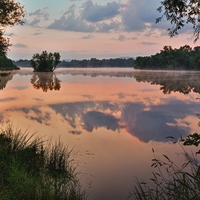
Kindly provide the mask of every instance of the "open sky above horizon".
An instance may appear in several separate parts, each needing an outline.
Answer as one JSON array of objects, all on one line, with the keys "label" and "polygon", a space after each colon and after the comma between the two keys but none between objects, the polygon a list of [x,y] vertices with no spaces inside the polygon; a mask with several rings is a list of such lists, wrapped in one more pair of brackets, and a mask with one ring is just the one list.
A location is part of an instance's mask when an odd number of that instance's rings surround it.
[{"label": "open sky above horizon", "polygon": [[85,59],[96,58],[101,59],[105,58],[132,57],[151,55],[160,52],[164,45],[171,45],[174,49],[187,44],[191,46],[199,46],[199,41],[193,43],[194,38],[192,34],[192,26],[188,25],[182,29],[176,37],[170,39],[167,30],[172,25],[164,18],[160,23],[156,24],[154,20],[162,15],[156,10],[160,4],[160,0],[154,0],[150,2],[147,0],[84,0],[38,0],[31,1],[25,0],[15,0],[25,7],[26,13],[24,20],[25,24],[23,26],[19,25],[7,29],[7,34],[10,35],[10,41],[12,44],[8,53],[8,57],[14,60],[25,59],[30,59],[34,53],[41,53],[41,51],[46,50],[49,52],[60,52],[61,56],[61,60],[66,59]]}]

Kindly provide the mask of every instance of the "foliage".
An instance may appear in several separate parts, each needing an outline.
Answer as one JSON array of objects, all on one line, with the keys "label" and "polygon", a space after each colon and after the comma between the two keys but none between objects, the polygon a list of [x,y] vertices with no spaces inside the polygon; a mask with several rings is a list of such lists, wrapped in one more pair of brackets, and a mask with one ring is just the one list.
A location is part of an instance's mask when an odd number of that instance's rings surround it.
[{"label": "foliage", "polygon": [[42,53],[40,54],[37,53],[33,55],[32,59],[31,60],[31,64],[35,72],[53,72],[56,68],[57,66],[60,62],[60,55],[58,52],[50,53],[46,52],[48,51],[42,51]]},{"label": "foliage", "polygon": [[9,126],[5,129],[1,129],[0,138],[0,198],[6,200],[19,200],[23,199],[32,200],[45,200],[49,199],[62,200],[66,199],[75,200],[79,200],[86,199],[85,192],[82,192],[75,170],[74,164],[71,159],[71,152],[59,142],[55,143],[55,145],[50,144],[46,144],[39,138],[34,135],[29,135],[26,130],[24,133],[19,130],[14,130],[12,126]]},{"label": "foliage", "polygon": [[13,26],[18,23],[19,24],[23,24],[24,22],[22,20],[25,14],[25,11],[23,6],[21,6],[19,2],[15,2],[14,0],[1,0],[0,3],[0,25],[1,29],[3,27]]},{"label": "foliage", "polygon": [[[124,59],[126,58],[104,59],[100,60],[95,58],[92,58],[88,60],[87,59],[79,60],[74,60],[68,61],[64,60],[60,62],[58,66],[60,67],[75,68],[86,68],[93,67],[91,68],[106,67],[133,67],[134,63],[134,59],[132,58]],[[22,67],[30,67],[30,63],[29,60],[22,60],[22,59],[15,62],[16,65]]]},{"label": "foliage", "polygon": [[178,31],[186,25],[184,24],[192,24],[194,32],[193,31],[195,38],[195,43],[199,38],[200,28],[200,24],[199,20],[200,16],[200,1],[198,0],[162,0],[161,2],[161,6],[157,9],[161,14],[164,9],[164,12],[162,16],[156,19],[157,24],[162,19],[164,15],[169,22],[173,25],[172,28],[168,28],[169,34],[172,37],[178,34]]},{"label": "foliage", "polygon": [[47,92],[48,90],[52,91],[53,90],[60,90],[61,86],[60,82],[61,82],[56,76],[52,71],[52,73],[44,74],[39,72],[35,72],[32,78],[31,77],[31,82],[34,88],[34,89],[38,90],[41,89],[44,91],[42,92]]},{"label": "foliage", "polygon": [[1,54],[0,55],[0,70],[7,70],[20,69],[14,64],[13,64],[12,60],[8,59],[5,55]]},{"label": "foliage", "polygon": [[100,60],[95,58],[92,58],[88,60],[87,59],[81,60],[72,60],[68,62],[67,61],[63,61],[60,65],[60,66],[65,67],[74,68],[78,67],[79,68],[88,68],[107,67],[133,67],[134,63],[134,59],[132,58],[125,59],[125,58],[106,59],[104,59]]},{"label": "foliage", "polygon": [[6,55],[6,54],[9,49],[9,48],[11,45],[9,42],[9,38],[6,38],[0,30],[0,55]]},{"label": "foliage", "polygon": [[[164,160],[158,159],[154,156],[153,162],[151,166],[157,169],[157,171],[153,173],[153,178],[149,179],[154,183],[152,185],[142,182],[142,183],[137,180],[136,185],[134,189],[129,198],[134,197],[134,199],[147,200],[166,200],[170,199],[177,200],[181,199],[182,200],[186,200],[190,199],[195,200],[200,200],[200,167],[198,162],[196,158],[192,158],[188,154],[183,147],[180,142],[183,142],[183,145],[189,145],[189,146],[193,145],[198,146],[200,143],[200,134],[195,133],[189,135],[184,139],[181,138],[178,142],[183,150],[187,160],[181,167],[177,166],[167,155],[163,155]],[[168,138],[174,139],[172,136]],[[200,154],[199,150],[196,154]],[[154,154],[154,149],[153,152]]]},{"label": "foliage", "polygon": [[13,0],[1,0],[0,3],[0,53],[2,54],[6,54],[9,49],[9,47],[11,44],[9,42],[9,38],[7,38],[4,34],[5,31],[7,27],[11,27],[15,25],[16,24],[22,24],[24,23],[22,20],[25,14],[25,12],[24,7],[19,4],[21,3],[16,2]]},{"label": "foliage", "polygon": [[134,68],[139,69],[157,69],[178,70],[200,70],[200,46],[197,46],[192,49],[189,45],[185,45],[183,46],[182,46],[178,49],[174,49],[170,46],[164,46],[160,53],[155,54],[155,55],[143,57],[137,57],[135,63]]}]

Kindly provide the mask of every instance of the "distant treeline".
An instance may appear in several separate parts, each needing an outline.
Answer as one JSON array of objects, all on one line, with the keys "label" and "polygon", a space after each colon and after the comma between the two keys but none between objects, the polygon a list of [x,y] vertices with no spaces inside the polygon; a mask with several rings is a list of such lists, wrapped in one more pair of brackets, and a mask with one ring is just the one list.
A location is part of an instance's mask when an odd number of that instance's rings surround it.
[{"label": "distant treeline", "polygon": [[[91,58],[90,60],[85,59],[83,60],[76,60],[66,61],[64,60],[59,63],[58,67],[75,68],[86,68],[108,67],[133,67],[134,65],[134,61],[136,61],[132,58],[127,58],[129,59],[124,58],[106,59],[104,59],[100,60],[95,58]],[[20,67],[31,67],[30,62],[29,60],[24,60],[20,59],[20,60],[14,62],[14,64],[15,64]]]},{"label": "distant treeline", "polygon": [[142,56],[137,57],[134,66],[135,69],[153,69],[182,70],[200,70],[200,46],[197,46],[192,49],[193,48],[188,45],[184,45],[186,46],[182,46],[178,49],[174,49],[170,46],[164,46],[163,50],[156,54],[151,56],[141,57]]}]

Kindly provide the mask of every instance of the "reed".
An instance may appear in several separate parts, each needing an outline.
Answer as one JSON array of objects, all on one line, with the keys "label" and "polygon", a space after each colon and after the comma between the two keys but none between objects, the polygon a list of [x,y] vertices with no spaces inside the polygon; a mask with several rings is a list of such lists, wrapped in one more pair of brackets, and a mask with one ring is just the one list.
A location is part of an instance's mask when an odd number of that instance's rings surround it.
[{"label": "reed", "polygon": [[43,140],[34,134],[30,135],[27,131],[16,130],[10,125],[3,129],[0,130],[0,199],[7,200],[51,200],[82,200],[86,199],[86,192],[81,190],[81,186],[77,177],[76,167],[71,157],[72,150],[70,151],[59,141],[54,144]]},{"label": "reed", "polygon": [[[200,167],[198,162],[196,158],[190,156],[185,149],[184,145],[189,145],[189,146],[193,145],[198,146],[200,142],[200,135],[196,133],[195,134],[191,134],[186,137],[186,139],[182,139],[182,138],[177,141],[182,149],[184,154],[186,157],[186,161],[180,166],[176,165],[167,155],[163,155],[163,159],[157,159],[155,153],[153,149],[154,158],[152,159],[152,163],[151,167],[156,168],[153,171],[153,177],[150,179],[151,183],[141,182],[138,179],[132,191],[127,199],[144,200],[200,200]],[[173,136],[169,138],[174,139]],[[198,150],[196,154],[200,153]]]}]

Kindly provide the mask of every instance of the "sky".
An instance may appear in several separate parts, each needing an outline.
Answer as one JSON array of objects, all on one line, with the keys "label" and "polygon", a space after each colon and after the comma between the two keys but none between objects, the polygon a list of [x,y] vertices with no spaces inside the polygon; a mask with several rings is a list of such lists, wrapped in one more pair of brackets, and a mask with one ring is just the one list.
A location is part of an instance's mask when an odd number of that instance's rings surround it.
[{"label": "sky", "polygon": [[25,7],[26,13],[23,26],[17,25],[6,30],[6,34],[10,36],[10,41],[12,45],[8,53],[8,57],[14,60],[25,59],[31,59],[34,53],[40,53],[45,50],[49,52],[59,52],[61,55],[61,60],[70,59],[75,59],[79,60],[92,58],[103,59],[127,57],[148,56],[160,52],[165,45],[171,45],[174,49],[187,44],[192,47],[200,45],[198,40],[194,45],[194,39],[191,26],[189,24],[181,30],[178,36],[170,39],[167,30],[172,25],[164,19],[159,23],[155,23],[156,18],[162,16],[157,10],[160,4],[160,0],[155,0],[151,1],[147,0],[74,0],[36,0],[32,1],[28,0],[15,0]]}]

